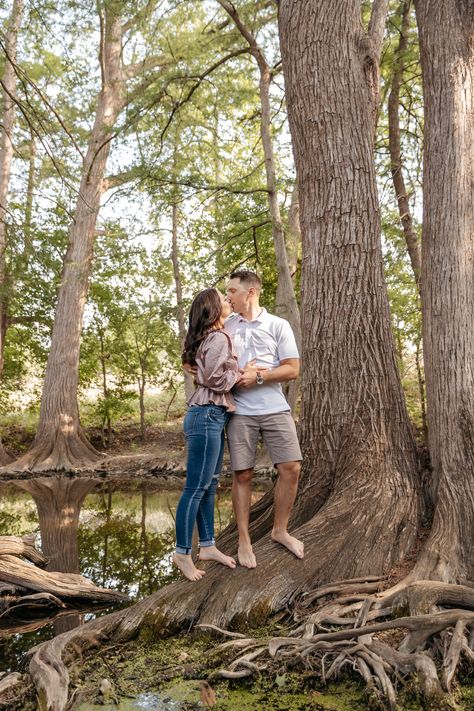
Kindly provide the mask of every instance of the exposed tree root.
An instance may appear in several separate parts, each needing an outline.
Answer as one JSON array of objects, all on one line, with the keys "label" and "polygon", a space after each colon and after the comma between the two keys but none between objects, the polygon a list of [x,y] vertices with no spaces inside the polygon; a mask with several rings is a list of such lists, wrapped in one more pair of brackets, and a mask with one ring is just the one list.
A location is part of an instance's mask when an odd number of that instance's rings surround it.
[{"label": "exposed tree root", "polygon": [[[437,709],[452,708],[451,703],[445,692],[450,693],[457,670],[463,659],[474,669],[474,635],[467,634],[474,626],[474,612],[466,609],[435,610],[430,614],[415,614],[373,624],[366,624],[377,617],[392,613],[392,608],[369,610],[377,597],[368,598],[346,605],[347,597],[334,599],[308,615],[300,626],[288,637],[267,639],[262,647],[262,640],[248,638],[229,641],[219,646],[216,651],[242,650],[227,666],[215,674],[224,678],[239,678],[253,676],[269,669],[273,660],[290,668],[300,667],[313,670],[325,682],[336,677],[346,668],[353,669],[363,678],[372,696],[378,697],[381,706],[395,709],[397,705],[397,688],[415,674],[421,690],[427,702],[435,703]],[[321,588],[321,596],[313,592],[314,599],[342,591],[349,585],[354,591],[358,581],[344,581],[338,586]],[[404,630],[408,632],[396,649],[393,638],[390,644],[381,638],[389,630]],[[447,595],[455,598],[464,597],[464,591],[456,591],[457,586],[443,585],[443,600]],[[420,581],[417,585],[419,594],[425,584],[428,595],[433,594],[433,584],[429,581]],[[362,626],[357,626],[360,611],[366,607],[366,618]],[[329,631],[335,625],[350,625],[349,629]],[[252,662],[258,655],[259,663]],[[364,589],[367,584],[363,583],[359,586]]]},{"label": "exposed tree root", "polygon": [[[312,592],[302,599],[306,605],[309,597],[320,607],[296,606],[294,630],[286,637],[256,639],[237,632],[230,632],[210,622],[198,625],[229,639],[214,649],[219,654],[237,653],[215,676],[231,679],[250,677],[284,666],[309,670],[326,682],[351,669],[360,675],[381,708],[396,709],[398,689],[412,679],[416,680],[426,700],[440,710],[450,708],[449,696],[461,663],[474,669],[474,613],[468,591],[473,595],[473,588],[420,581],[407,587],[404,600],[410,599],[410,588],[415,589],[417,601],[425,594],[431,600],[467,600],[468,610],[461,607],[443,609],[432,603],[430,612],[421,614],[416,606],[411,614],[395,617],[402,609],[390,603],[398,602],[390,590],[372,595],[368,593],[379,581],[372,577],[347,580]],[[69,682],[68,665],[87,651],[104,643],[124,642],[135,636],[143,624],[151,625],[160,635],[184,627],[198,619],[205,596],[199,597],[199,586],[179,581],[132,607],[95,620],[82,627],[66,632],[31,650],[30,673],[45,709],[59,711],[66,708]],[[189,597],[193,589],[195,606],[190,610]],[[383,619],[391,615],[395,619]],[[405,633],[400,641],[401,630]]]},{"label": "exposed tree root", "polygon": [[0,466],[8,465],[11,461],[12,463],[13,458],[5,449],[1,440],[0,438]]},{"label": "exposed tree root", "polygon": [[90,443],[85,436],[81,428],[75,431],[70,427],[64,426],[57,431],[52,431],[42,436],[38,434],[31,448],[20,458],[3,466],[0,472],[9,474],[27,471],[37,473],[51,471],[76,471],[87,467],[105,457],[103,453],[98,452]]}]

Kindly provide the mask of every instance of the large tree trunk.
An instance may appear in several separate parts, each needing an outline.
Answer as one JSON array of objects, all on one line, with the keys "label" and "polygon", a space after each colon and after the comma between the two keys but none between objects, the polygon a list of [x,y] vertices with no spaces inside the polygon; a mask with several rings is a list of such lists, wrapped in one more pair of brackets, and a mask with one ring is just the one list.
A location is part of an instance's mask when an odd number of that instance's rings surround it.
[{"label": "large tree trunk", "polygon": [[39,426],[32,448],[9,468],[16,471],[68,470],[83,467],[103,456],[95,450],[85,437],[80,426],[77,396],[79,354],[83,315],[87,294],[93,251],[95,225],[104,188],[103,180],[112,137],[112,129],[123,104],[123,87],[121,58],[122,44],[121,16],[115,15],[109,5],[105,5],[103,24],[104,30],[101,44],[102,88],[98,98],[96,114],[84,162],[79,194],[73,223],[70,228],[69,244],[64,263],[41,402]]},{"label": "large tree trunk", "polygon": [[380,573],[406,554],[416,538],[419,504],[416,484],[417,468],[415,448],[397,369],[380,245],[380,220],[373,155],[373,130],[378,92],[378,61],[384,22],[373,22],[368,34],[362,28],[359,3],[355,1],[337,7],[328,0],[314,8],[310,2],[293,3],[283,0],[280,4],[280,32],[287,101],[300,194],[300,219],[303,238],[302,311],[303,352],[301,434],[304,458],[301,493],[295,516],[307,536],[312,536],[320,553],[315,564],[322,580]]},{"label": "large tree trunk", "polygon": [[474,173],[472,155],[474,134],[474,5],[467,0],[417,0],[415,4],[419,31],[425,107],[424,140],[424,210],[422,252],[422,307],[429,441],[433,473],[433,493],[437,501],[431,533],[415,570],[416,576],[454,582],[464,577],[474,579],[474,557],[471,550],[474,537],[474,334],[473,325],[474,303],[474,206],[473,197]]},{"label": "large tree trunk", "polygon": [[[14,150],[13,134],[15,119],[16,76],[14,64],[16,63],[18,35],[23,15],[24,0],[14,0],[11,13],[7,21],[5,36],[5,67],[2,82],[2,97],[3,109],[0,151],[0,376],[3,372],[5,340],[8,316],[7,311],[8,296],[7,291],[8,287],[6,269],[6,233],[10,177]],[[6,464],[11,461],[11,457],[6,453],[0,439],[0,464]]]}]

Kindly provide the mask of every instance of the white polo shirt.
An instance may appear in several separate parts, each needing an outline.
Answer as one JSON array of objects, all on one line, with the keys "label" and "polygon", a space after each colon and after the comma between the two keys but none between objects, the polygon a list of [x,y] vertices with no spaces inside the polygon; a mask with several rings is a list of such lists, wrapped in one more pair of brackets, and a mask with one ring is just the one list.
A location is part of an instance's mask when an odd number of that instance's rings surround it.
[{"label": "white polo shirt", "polygon": [[[225,330],[231,335],[239,365],[242,369],[251,360],[256,359],[256,365],[270,369],[278,367],[282,360],[290,358],[300,358],[294,335],[290,325],[286,320],[268,313],[264,307],[258,317],[252,321],[248,321],[239,314],[231,314],[225,322]],[[261,415],[278,413],[290,410],[280,383],[272,382],[246,389],[235,387],[232,392],[236,406],[236,414],[249,415]]]}]

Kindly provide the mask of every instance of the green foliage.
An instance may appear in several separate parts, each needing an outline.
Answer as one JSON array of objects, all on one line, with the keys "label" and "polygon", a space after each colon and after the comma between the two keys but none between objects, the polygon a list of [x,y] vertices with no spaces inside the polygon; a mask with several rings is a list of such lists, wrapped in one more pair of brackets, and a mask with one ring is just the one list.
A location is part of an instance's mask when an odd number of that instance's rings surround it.
[{"label": "green foliage", "polygon": [[[140,394],[155,389],[168,396],[182,383],[175,283],[171,255],[172,210],[176,205],[178,253],[185,312],[193,295],[207,284],[224,288],[227,275],[239,265],[258,270],[264,281],[263,304],[272,310],[277,278],[268,207],[265,170],[260,134],[260,105],[257,68],[240,33],[217,2],[168,0],[162,3],[114,0],[114,11],[120,12],[127,27],[123,47],[124,63],[136,69],[126,85],[127,104],[118,119],[111,141],[108,169],[111,188],[105,194],[97,226],[98,233],[82,338],[79,379],[83,415],[103,428],[131,415]],[[6,412],[38,404],[50,340],[58,286],[81,175],[82,161],[93,121],[101,79],[98,13],[105,5],[64,1],[29,6],[20,41],[17,121],[8,231],[6,292],[9,316],[0,399],[0,408]],[[415,352],[422,353],[419,305],[397,216],[389,166],[386,100],[390,89],[401,18],[399,3],[392,2],[381,68],[382,90],[376,145],[383,223],[384,257],[397,353],[410,414],[420,424],[420,398]],[[271,93],[273,138],[277,163],[278,195],[283,217],[286,221],[295,177],[284,101],[275,6],[263,0],[240,0],[235,6],[260,43],[273,70]],[[402,151],[414,214],[420,220],[422,100],[415,21],[412,13],[400,110]],[[362,3],[363,21],[368,23],[370,3]]]}]

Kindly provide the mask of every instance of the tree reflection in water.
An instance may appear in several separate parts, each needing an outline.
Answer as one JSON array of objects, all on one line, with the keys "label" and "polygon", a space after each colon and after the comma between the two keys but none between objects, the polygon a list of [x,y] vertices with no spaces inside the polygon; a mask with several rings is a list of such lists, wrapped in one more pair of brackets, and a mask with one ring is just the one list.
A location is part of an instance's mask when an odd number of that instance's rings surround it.
[{"label": "tree reflection in water", "polygon": [[[48,560],[47,570],[82,574],[97,586],[114,589],[129,595],[130,603],[150,594],[175,578],[177,574],[171,566],[171,556],[174,543],[174,511],[180,494],[178,490],[164,492],[159,482],[148,480],[137,481],[123,480],[105,481],[87,478],[44,477],[37,479],[12,481],[8,487],[3,487],[0,508],[0,535],[25,535],[39,529],[41,537],[41,547]],[[98,611],[96,608],[57,614],[54,618],[31,621],[21,627],[23,634],[6,635],[0,628],[0,670],[17,669],[25,652],[37,643],[78,625],[98,614],[103,614],[111,608]],[[216,522],[218,529],[225,528],[231,515],[230,493],[220,493],[217,503]],[[37,517],[32,517],[31,500],[26,499],[23,492],[27,492],[36,503]]]}]

